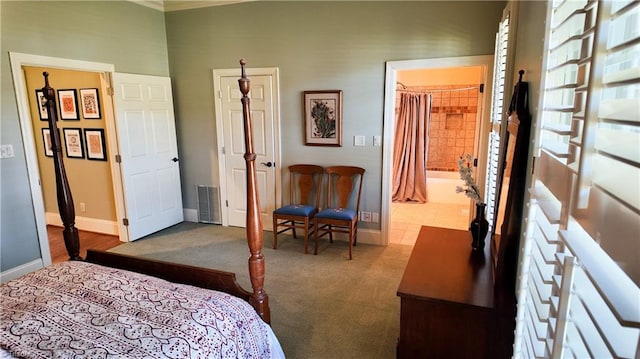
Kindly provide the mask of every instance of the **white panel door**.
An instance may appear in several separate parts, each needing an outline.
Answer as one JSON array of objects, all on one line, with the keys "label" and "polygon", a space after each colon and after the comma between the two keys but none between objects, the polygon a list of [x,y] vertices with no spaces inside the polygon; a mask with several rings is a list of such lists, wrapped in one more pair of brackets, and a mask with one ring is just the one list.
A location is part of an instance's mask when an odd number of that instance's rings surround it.
[{"label": "white panel door", "polygon": [[[238,76],[221,76],[220,83],[224,144],[224,159],[225,163],[228,224],[232,226],[246,227],[246,163],[244,157],[245,150],[244,139],[244,125],[242,113],[241,94],[238,85]],[[257,177],[263,226],[265,230],[272,230],[272,213],[275,208],[276,200],[276,173],[274,143],[275,139],[274,120],[274,109],[273,76],[250,76],[251,86],[249,95],[251,110],[254,150],[257,156],[256,161]]]},{"label": "white panel door", "polygon": [[113,73],[114,103],[116,111],[116,125],[120,152],[126,212],[130,241],[135,240],[183,221],[183,212],[174,114],[170,78],[162,77]]}]

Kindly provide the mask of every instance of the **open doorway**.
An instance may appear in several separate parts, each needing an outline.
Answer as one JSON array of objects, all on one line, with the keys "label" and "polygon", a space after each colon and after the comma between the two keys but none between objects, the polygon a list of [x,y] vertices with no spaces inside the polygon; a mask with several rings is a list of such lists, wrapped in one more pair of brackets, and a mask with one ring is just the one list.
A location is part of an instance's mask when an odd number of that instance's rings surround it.
[{"label": "open doorway", "polygon": [[[41,263],[33,262],[33,268],[22,268],[21,270],[26,273],[51,264],[51,256],[47,226],[47,220],[37,152],[39,148],[36,141],[31,105],[35,103],[27,89],[27,82],[23,68],[28,67],[36,67],[100,73],[100,84],[99,88],[103,94],[108,86],[107,81],[108,74],[114,72],[114,65],[108,64],[16,53],[10,53],[11,66],[23,139],[32,200],[41,254]],[[112,120],[113,116],[110,110],[113,106],[105,104],[103,108],[106,138],[107,152],[116,147],[115,136],[109,136],[115,133],[115,127]],[[119,196],[116,196],[116,213],[119,218],[124,210],[124,206],[118,203]],[[113,172],[118,166],[111,166],[111,174],[114,184],[119,177],[119,172]],[[122,235],[124,227],[118,225],[118,233]],[[109,96],[103,99],[108,100]]]},{"label": "open doorway", "polygon": [[[482,66],[464,66],[466,67],[430,68],[398,71],[396,89],[395,157],[399,156],[399,149],[407,136],[406,127],[399,125],[414,120],[424,127],[423,145],[413,147],[424,153],[410,155],[404,150],[405,158],[418,156],[423,159],[420,170],[427,175],[420,182],[420,195],[409,195],[399,196],[398,192],[404,192],[398,178],[402,178],[406,168],[394,165],[392,169],[393,178],[392,191],[390,243],[413,244],[422,225],[455,229],[467,229],[469,222],[469,200],[466,196],[456,193],[456,186],[462,185],[459,175],[457,161],[461,155],[474,153],[476,138],[476,129],[480,122],[482,91]],[[417,96],[428,98],[423,116],[411,116],[411,101]],[[394,157],[394,164],[399,161]]]},{"label": "open doorway", "polygon": [[[385,111],[383,165],[382,232],[384,243],[413,244],[422,225],[459,229],[466,229],[470,220],[471,204],[469,198],[455,192],[455,187],[460,184],[457,163],[458,156],[468,153],[477,158],[486,146],[486,133],[488,129],[485,119],[489,119],[489,88],[486,84],[494,56],[474,56],[468,57],[390,62],[387,66],[385,93]],[[396,118],[399,112],[400,98],[403,93],[424,93],[430,95],[431,104],[428,129],[424,149],[426,180],[426,203],[410,200],[394,201],[394,183],[393,154],[395,146]],[[483,168],[484,158],[478,158],[478,168]],[[476,172],[476,179],[480,182],[484,175]]]}]

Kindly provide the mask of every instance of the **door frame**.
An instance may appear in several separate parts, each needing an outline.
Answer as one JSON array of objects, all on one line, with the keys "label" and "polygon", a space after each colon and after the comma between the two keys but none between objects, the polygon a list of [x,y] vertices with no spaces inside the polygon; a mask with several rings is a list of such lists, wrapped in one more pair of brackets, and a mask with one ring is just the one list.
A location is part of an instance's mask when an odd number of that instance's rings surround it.
[{"label": "door frame", "polygon": [[[48,240],[46,214],[40,182],[39,166],[33,129],[25,76],[22,67],[26,66],[55,68],[78,71],[96,72],[101,74],[101,87],[102,93],[107,94],[111,83],[111,75],[115,70],[115,66],[111,64],[20,53],[10,52],[10,62],[21,130],[33,207],[42,261],[45,266],[52,264]],[[115,200],[117,230],[121,241],[128,241],[128,232],[122,222],[117,219],[125,217],[125,211],[122,185],[119,165],[112,158],[110,165]],[[108,153],[115,154],[119,152],[117,142],[112,100],[111,96],[103,96],[106,131]]]},{"label": "door frame", "polygon": [[387,245],[389,241],[389,234],[391,226],[391,190],[395,121],[396,85],[398,71],[407,70],[414,70],[428,68],[445,68],[471,66],[480,66],[484,68],[484,92],[480,124],[476,129],[474,153],[478,158],[477,182],[480,188],[484,188],[484,173],[486,156],[477,156],[485,152],[488,145],[488,135],[490,128],[490,117],[493,68],[494,55],[480,55],[476,56],[467,56],[442,58],[396,61],[386,61],[385,82],[385,90],[383,132],[382,194],[381,199],[381,219],[382,245]]},{"label": "door frame", "polygon": [[[222,106],[220,90],[220,77],[237,76],[239,79],[241,75],[241,70],[237,68],[230,69],[213,69],[214,100],[215,106],[215,120],[217,141],[218,171],[218,185],[220,190],[222,223],[223,226],[228,226],[229,221],[228,208],[223,201],[226,201],[227,195],[225,158],[224,149],[226,145],[224,141]],[[272,68],[246,68],[246,74],[250,80],[250,76],[272,76],[274,89],[273,87],[274,137],[274,159],[275,165],[273,170],[275,171],[275,208],[281,207],[281,151],[280,122],[280,105],[279,68],[274,67]]]}]

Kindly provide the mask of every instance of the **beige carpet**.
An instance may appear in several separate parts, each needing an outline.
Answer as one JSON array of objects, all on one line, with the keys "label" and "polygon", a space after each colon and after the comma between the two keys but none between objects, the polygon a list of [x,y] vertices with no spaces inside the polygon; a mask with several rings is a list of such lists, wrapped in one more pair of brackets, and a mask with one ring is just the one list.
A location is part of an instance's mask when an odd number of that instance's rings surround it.
[{"label": "beige carpet", "polygon": [[[348,261],[348,247],[347,242],[322,240],[318,256],[304,255],[302,240],[285,234],[280,236],[278,250],[272,250],[272,232],[265,232],[265,247],[263,251],[266,262],[266,274],[265,287],[270,299],[272,326],[288,358],[395,358],[395,346],[399,331],[399,299],[396,292],[412,247],[395,244],[385,247],[360,244],[354,248],[354,260]],[[235,272],[238,280],[246,290],[251,290],[248,274],[247,261],[249,254],[245,239],[244,229],[186,222],[131,243],[123,244],[111,250],[120,253],[148,257]]]}]

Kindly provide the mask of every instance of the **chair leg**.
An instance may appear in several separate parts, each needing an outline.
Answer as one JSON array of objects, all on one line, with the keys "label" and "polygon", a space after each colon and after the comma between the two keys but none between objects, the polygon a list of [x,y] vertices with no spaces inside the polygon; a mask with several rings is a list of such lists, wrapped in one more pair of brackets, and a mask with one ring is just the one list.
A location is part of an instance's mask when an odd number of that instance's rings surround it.
[{"label": "chair leg", "polygon": [[357,231],[358,227],[357,226],[357,222],[353,224],[353,229],[354,237],[353,246],[356,246],[357,244]]},{"label": "chair leg", "polygon": [[349,260],[352,260],[352,248],[354,244],[354,239],[353,234],[354,234],[352,230],[350,230],[349,233]]},{"label": "chair leg", "polygon": [[330,243],[333,243],[333,230],[331,225],[328,225],[329,235]]},{"label": "chair leg", "polygon": [[358,243],[358,225],[357,223],[353,225],[353,246],[355,247]]},{"label": "chair leg", "polygon": [[308,254],[308,242],[309,232],[309,228],[308,223],[309,225],[309,221],[308,217],[305,217],[304,224],[305,228],[304,229],[304,253],[307,254]]},{"label": "chair leg", "polygon": [[314,255],[317,255],[318,251],[318,231],[319,233],[318,220],[316,219],[314,219],[314,236],[315,244]]},{"label": "chair leg", "polygon": [[277,239],[278,229],[277,224],[278,222],[276,218],[274,216],[273,223],[273,249],[277,249]]},{"label": "chair leg", "polygon": [[295,225],[296,225],[295,221],[292,220],[288,222],[290,223],[292,227],[291,228],[293,233],[293,237],[297,239],[296,229]]}]

